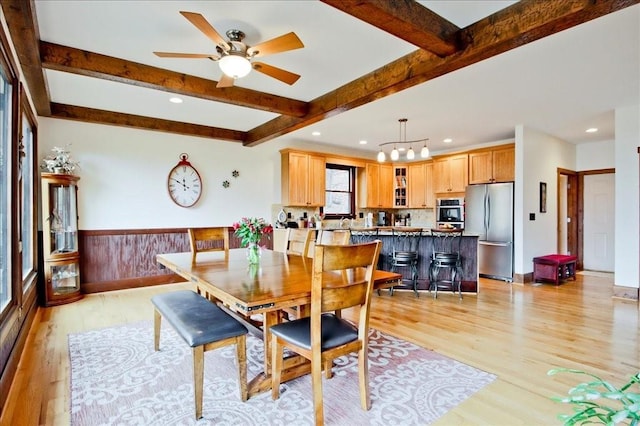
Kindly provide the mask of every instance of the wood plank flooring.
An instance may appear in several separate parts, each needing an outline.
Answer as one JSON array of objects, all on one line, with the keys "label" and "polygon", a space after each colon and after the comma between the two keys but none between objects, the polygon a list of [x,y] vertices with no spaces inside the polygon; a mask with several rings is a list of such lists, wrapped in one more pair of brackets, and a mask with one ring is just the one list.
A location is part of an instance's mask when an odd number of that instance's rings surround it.
[{"label": "wood plank flooring", "polygon": [[[547,284],[521,285],[481,279],[478,295],[465,295],[462,301],[448,292],[439,292],[436,301],[426,292],[417,299],[411,291],[396,291],[392,297],[386,292],[374,297],[372,305],[371,326],[389,334],[395,335],[498,376],[497,380],[449,412],[438,421],[438,425],[476,424],[481,425],[547,425],[560,424],[555,415],[570,412],[569,407],[550,401],[551,396],[562,395],[583,378],[567,375],[548,377],[545,372],[554,367],[584,368],[619,385],[640,370],[640,327],[638,302],[612,299],[612,278],[579,275],[576,281],[557,286]],[[70,390],[67,334],[125,323],[152,319],[152,307],[148,299],[156,293],[192,287],[185,283],[89,295],[73,304],[39,310],[27,343],[28,351],[24,353],[6,405],[0,421],[0,425],[69,425]]]}]

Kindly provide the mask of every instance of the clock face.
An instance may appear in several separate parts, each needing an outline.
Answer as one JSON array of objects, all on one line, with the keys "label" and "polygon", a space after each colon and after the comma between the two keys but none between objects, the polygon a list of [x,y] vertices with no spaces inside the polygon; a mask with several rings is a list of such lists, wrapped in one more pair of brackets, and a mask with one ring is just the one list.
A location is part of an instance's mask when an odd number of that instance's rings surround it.
[{"label": "clock face", "polygon": [[199,200],[202,190],[202,183],[199,175],[195,168],[188,164],[180,163],[172,169],[168,177],[168,189],[171,199],[180,206],[185,207],[191,207]]}]

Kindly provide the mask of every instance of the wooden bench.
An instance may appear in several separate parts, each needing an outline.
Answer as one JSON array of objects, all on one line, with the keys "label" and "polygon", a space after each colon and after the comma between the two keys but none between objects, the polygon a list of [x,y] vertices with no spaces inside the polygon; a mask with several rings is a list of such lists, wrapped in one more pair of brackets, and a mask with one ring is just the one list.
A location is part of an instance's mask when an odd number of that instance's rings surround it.
[{"label": "wooden bench", "polygon": [[204,352],[232,344],[236,345],[241,400],[246,401],[248,397],[246,369],[246,335],[248,331],[245,326],[219,307],[191,290],[183,290],[153,296],[151,300],[155,308],[154,315],[154,349],[158,352],[162,316],[166,319],[193,350],[194,395],[196,420],[202,417],[203,384],[204,374]]},{"label": "wooden bench", "polygon": [[544,281],[548,282],[552,282],[557,285],[564,280],[571,279],[575,280],[575,275],[577,256],[567,255],[552,254],[533,258],[534,268],[534,282]]}]

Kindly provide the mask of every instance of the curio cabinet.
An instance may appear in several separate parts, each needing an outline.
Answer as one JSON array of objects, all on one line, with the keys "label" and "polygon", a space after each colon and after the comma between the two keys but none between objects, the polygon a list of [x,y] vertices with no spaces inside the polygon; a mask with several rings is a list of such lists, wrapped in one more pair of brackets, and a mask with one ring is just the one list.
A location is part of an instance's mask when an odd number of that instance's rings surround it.
[{"label": "curio cabinet", "polygon": [[42,173],[42,198],[44,281],[43,302],[46,307],[75,301],[81,298],[78,238],[77,189],[78,176],[68,174]]}]

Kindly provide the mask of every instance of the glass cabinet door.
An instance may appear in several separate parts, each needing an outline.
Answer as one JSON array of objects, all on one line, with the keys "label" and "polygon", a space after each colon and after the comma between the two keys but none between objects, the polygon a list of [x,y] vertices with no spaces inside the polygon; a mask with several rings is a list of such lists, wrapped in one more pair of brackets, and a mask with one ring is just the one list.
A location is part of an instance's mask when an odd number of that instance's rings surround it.
[{"label": "glass cabinet door", "polygon": [[68,262],[57,262],[49,264],[50,289],[53,296],[62,296],[77,292],[80,290],[79,267],[78,262],[74,261]]},{"label": "glass cabinet door", "polygon": [[51,184],[49,193],[51,198],[49,203],[51,210],[49,215],[50,227],[50,241],[49,252],[53,255],[74,252],[78,251],[76,197],[76,185]]}]

